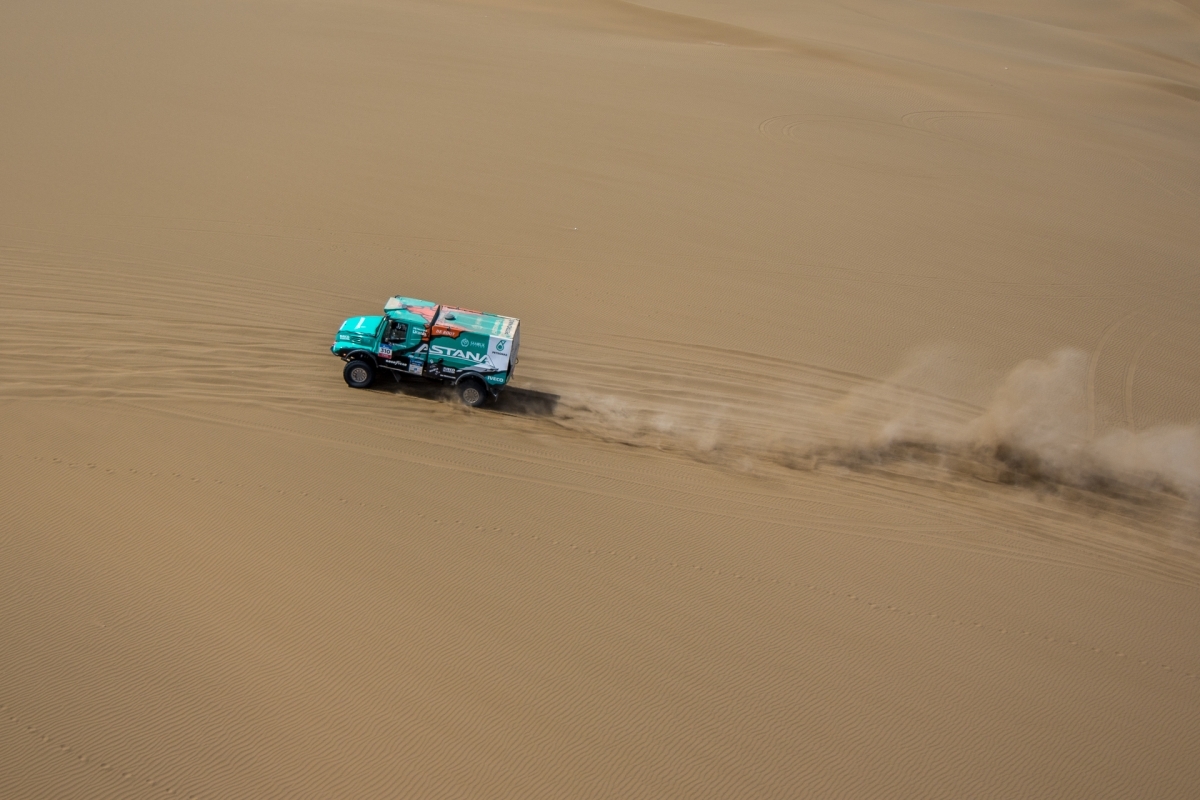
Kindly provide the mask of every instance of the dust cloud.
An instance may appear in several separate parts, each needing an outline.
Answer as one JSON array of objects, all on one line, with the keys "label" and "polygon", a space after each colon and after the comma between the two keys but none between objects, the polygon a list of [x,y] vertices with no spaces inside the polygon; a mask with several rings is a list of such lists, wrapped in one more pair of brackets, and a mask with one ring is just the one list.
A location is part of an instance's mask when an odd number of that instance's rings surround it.
[{"label": "dust cloud", "polygon": [[978,393],[980,378],[967,373],[951,348],[939,348],[916,353],[889,379],[851,387],[830,403],[808,400],[780,387],[765,387],[759,398],[722,397],[716,392],[686,402],[648,394],[564,393],[553,417],[557,424],[613,442],[677,452],[749,471],[765,463],[796,469],[815,469],[827,464],[863,468],[915,462],[941,470],[944,477],[964,475],[993,482],[1047,488],[1070,487],[1102,495],[1146,500],[1163,492],[1196,504],[1200,499],[1200,426],[1160,425],[1139,430],[1111,429],[1094,436],[1088,385],[1088,355],[1071,347],[1021,363],[991,384],[989,401],[982,407],[953,399],[967,386]]}]

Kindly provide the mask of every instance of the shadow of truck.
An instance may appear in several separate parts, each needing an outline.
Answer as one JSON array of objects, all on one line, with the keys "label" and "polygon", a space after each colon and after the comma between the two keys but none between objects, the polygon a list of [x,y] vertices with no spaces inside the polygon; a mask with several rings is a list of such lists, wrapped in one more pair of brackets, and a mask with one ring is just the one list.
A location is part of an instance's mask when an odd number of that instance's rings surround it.
[{"label": "shadow of truck", "polygon": [[[479,409],[485,412],[489,411],[522,416],[540,417],[551,416],[555,413],[560,396],[555,394],[531,389],[515,387],[510,385],[500,392],[499,397]],[[443,385],[424,381],[399,379],[394,381],[378,380],[370,390],[442,402],[459,403],[458,397],[453,388]]]}]

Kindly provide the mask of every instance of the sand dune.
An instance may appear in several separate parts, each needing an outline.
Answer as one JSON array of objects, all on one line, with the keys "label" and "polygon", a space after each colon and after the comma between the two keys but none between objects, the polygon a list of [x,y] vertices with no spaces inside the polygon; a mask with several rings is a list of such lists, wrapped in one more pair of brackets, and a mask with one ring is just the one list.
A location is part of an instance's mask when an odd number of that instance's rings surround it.
[{"label": "sand dune", "polygon": [[[527,0],[129,3],[12,3],[0,10],[0,588],[0,797],[1193,797],[1200,779],[1200,316],[1200,6],[1167,0],[894,2]],[[377,310],[395,292],[522,317],[524,334],[517,383],[495,408],[470,412],[429,386],[384,381],[367,392],[347,389],[328,347],[343,317]]]}]

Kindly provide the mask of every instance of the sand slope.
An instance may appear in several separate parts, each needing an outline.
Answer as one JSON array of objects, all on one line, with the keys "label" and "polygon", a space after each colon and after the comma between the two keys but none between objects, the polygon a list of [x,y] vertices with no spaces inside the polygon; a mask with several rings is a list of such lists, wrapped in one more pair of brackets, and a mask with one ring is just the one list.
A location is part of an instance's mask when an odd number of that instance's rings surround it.
[{"label": "sand slope", "polygon": [[[8,4],[0,15],[0,562],[0,797],[1192,797],[1200,780],[1200,391],[1200,139],[1200,12],[1184,2],[874,2],[515,0]],[[470,412],[417,385],[348,390],[327,348],[338,323],[400,292],[522,317],[525,332],[516,388],[497,409]]]}]

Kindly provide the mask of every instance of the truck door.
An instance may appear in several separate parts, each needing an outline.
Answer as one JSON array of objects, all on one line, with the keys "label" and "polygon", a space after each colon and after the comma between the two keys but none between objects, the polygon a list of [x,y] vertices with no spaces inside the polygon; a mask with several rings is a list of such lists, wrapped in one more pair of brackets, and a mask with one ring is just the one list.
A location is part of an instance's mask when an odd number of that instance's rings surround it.
[{"label": "truck door", "polygon": [[386,321],[386,325],[378,352],[379,357],[386,361],[398,360],[407,340],[409,326],[405,323],[390,319]]}]

